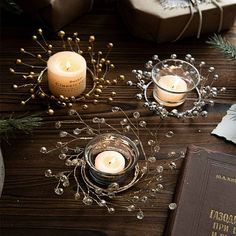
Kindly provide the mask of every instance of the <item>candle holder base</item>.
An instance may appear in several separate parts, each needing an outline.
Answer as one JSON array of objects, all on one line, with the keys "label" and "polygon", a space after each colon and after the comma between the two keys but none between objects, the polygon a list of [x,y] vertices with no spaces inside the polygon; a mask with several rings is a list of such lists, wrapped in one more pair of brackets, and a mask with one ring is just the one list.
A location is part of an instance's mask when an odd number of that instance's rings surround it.
[{"label": "candle holder base", "polygon": [[[127,81],[128,86],[135,86],[140,89],[140,92],[135,95],[137,99],[144,102],[144,107],[162,118],[170,117],[183,118],[193,118],[201,116],[204,117],[208,116],[207,105],[214,106],[214,100],[220,92],[224,92],[226,90],[225,87],[220,88],[220,89],[213,86],[214,82],[220,78],[215,72],[215,68],[211,66],[206,66],[205,62],[200,62],[198,66],[199,68],[200,80],[199,84],[192,90],[196,92],[191,94],[191,98],[190,96],[186,98],[186,104],[182,101],[174,104],[166,103],[159,99],[153,92],[153,84],[152,75],[151,71],[156,63],[161,63],[170,60],[168,59],[161,61],[157,55],[154,55],[152,60],[148,61],[145,65],[146,69],[148,69],[144,71],[140,70],[135,70],[131,71],[136,75],[137,82]],[[196,63],[194,58],[188,53],[185,58],[186,62],[195,66]],[[177,54],[172,54],[171,59],[177,59]],[[180,108],[172,108],[175,106],[180,106]],[[193,73],[189,70],[189,74]],[[163,63],[163,64],[165,68],[165,63]]]}]

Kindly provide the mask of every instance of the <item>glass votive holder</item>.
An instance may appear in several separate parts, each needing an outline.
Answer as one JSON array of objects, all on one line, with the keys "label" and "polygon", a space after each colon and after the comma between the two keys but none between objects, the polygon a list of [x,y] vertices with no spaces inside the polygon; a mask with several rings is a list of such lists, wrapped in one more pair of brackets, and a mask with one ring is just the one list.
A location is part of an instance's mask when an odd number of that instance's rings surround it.
[{"label": "glass votive holder", "polygon": [[189,92],[195,89],[198,85],[200,81],[200,75],[197,69],[191,64],[185,61],[177,59],[168,59],[161,61],[154,66],[152,70],[152,79],[154,83],[153,94],[155,100],[160,104],[169,107],[173,107],[181,105],[185,100]]},{"label": "glass votive holder", "polygon": [[97,136],[88,143],[85,148],[85,159],[88,166],[88,170],[90,175],[95,182],[99,184],[107,186],[112,183],[119,183],[125,180],[134,168],[139,158],[139,151],[136,145],[132,140],[125,136],[119,134],[113,133],[105,133]]}]

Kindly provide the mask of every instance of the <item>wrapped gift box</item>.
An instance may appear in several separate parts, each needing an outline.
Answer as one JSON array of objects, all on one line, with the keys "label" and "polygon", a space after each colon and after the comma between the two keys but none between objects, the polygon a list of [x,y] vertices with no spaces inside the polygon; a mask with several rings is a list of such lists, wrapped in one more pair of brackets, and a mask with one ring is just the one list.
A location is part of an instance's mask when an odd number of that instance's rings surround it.
[{"label": "wrapped gift box", "polygon": [[[203,1],[196,6],[192,4],[188,6],[175,6],[165,7],[163,3],[166,0],[119,0],[119,10],[125,23],[133,34],[139,37],[158,42],[173,41],[182,38],[192,36],[197,36],[199,30],[201,35],[228,29],[232,26],[235,20],[236,12],[236,0],[227,0],[215,1],[211,3]],[[186,3],[193,2],[196,0],[186,0]],[[220,26],[221,18],[222,16],[222,23]],[[180,0],[175,0],[176,3]],[[183,4],[184,0],[181,1]],[[202,15],[202,20],[200,19]]]},{"label": "wrapped gift box", "polygon": [[91,10],[93,4],[93,0],[42,0],[38,1],[26,0],[15,0],[18,5],[30,15],[38,20],[42,22],[47,26],[56,31],[72,21],[82,14]]}]

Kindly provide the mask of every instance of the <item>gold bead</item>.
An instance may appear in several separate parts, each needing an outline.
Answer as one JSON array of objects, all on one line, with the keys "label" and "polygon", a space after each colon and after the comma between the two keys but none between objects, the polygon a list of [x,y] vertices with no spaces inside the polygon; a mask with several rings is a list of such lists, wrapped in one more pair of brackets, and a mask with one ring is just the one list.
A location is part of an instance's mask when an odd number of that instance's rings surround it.
[{"label": "gold bead", "polygon": [[78,44],[80,42],[80,38],[75,38],[75,40]]},{"label": "gold bead", "polygon": [[62,107],[66,107],[66,103],[64,102],[62,102],[61,105]]},{"label": "gold bead", "polygon": [[49,50],[46,52],[50,55],[53,53],[51,52],[53,51]]},{"label": "gold bead", "polygon": [[95,64],[96,62],[95,58],[94,60],[93,58],[91,61],[92,64]]},{"label": "gold bead", "polygon": [[32,94],[31,97],[33,99],[35,99],[35,94]]},{"label": "gold bead", "polygon": [[37,54],[37,58],[41,59],[42,58],[41,54]]},{"label": "gold bead", "polygon": [[79,54],[83,54],[83,51],[81,50],[78,51]]},{"label": "gold bead", "polygon": [[95,35],[94,37],[93,35],[89,37],[89,42],[91,43],[95,41]]},{"label": "gold bead", "polygon": [[22,48],[21,47],[20,52],[24,53],[26,51],[24,50],[26,49]]},{"label": "gold bead", "polygon": [[40,97],[43,98],[45,98],[45,94],[44,93],[40,93]]},{"label": "gold bead", "polygon": [[97,72],[99,72],[99,73],[103,70],[99,68],[98,70],[97,68]]},{"label": "gold bead", "polygon": [[101,58],[100,62],[103,63],[105,62],[105,58]]},{"label": "gold bead", "polygon": [[114,64],[110,64],[110,68],[113,69],[115,68]]},{"label": "gold bead", "polygon": [[13,87],[13,89],[18,89],[18,85],[14,84]]},{"label": "gold bead", "polygon": [[95,81],[99,81],[99,78],[98,77],[94,77],[93,81],[94,80]]},{"label": "gold bead", "polygon": [[113,79],[112,82],[113,84],[117,84],[117,80],[115,79]]},{"label": "gold bead", "polygon": [[113,43],[108,43],[107,46],[110,50],[113,46]]},{"label": "gold bead", "polygon": [[75,102],[75,97],[73,96],[71,96],[70,99],[72,102]]},{"label": "gold bead", "polygon": [[105,79],[103,78],[101,78],[99,79],[101,83],[104,83]]},{"label": "gold bead", "polygon": [[37,78],[37,84],[41,84],[41,79],[39,78]]},{"label": "gold bead", "polygon": [[98,51],[98,55],[102,55],[102,51]]},{"label": "gold bead", "polygon": [[112,83],[108,80],[105,81],[107,85],[110,85]]},{"label": "gold bead", "polygon": [[82,107],[83,111],[84,110],[88,109],[88,105],[86,104],[85,103]]},{"label": "gold bead", "polygon": [[112,102],[113,100],[112,96],[111,98],[110,96],[108,99],[109,102]]},{"label": "gold bead", "polygon": [[75,37],[79,36],[78,35],[78,32],[74,32],[73,35]]},{"label": "gold bead", "polygon": [[103,84],[102,86],[101,84],[97,86],[100,90],[101,89],[103,88]]},{"label": "gold bead", "polygon": [[25,101],[21,101],[21,105],[25,105],[26,104]]},{"label": "gold bead", "polygon": [[64,99],[65,101],[69,101],[69,98],[65,96]]},{"label": "gold bead", "polygon": [[28,78],[32,79],[34,77],[31,75],[29,75]]},{"label": "gold bead", "polygon": [[21,59],[17,59],[16,62],[16,64],[21,64],[22,63]]},{"label": "gold bead", "polygon": [[32,88],[31,87],[29,91],[31,92],[29,93],[34,93],[34,89]]},{"label": "gold bead", "polygon": [[91,96],[89,94],[85,94],[85,97],[88,98]]},{"label": "gold bead", "polygon": [[91,51],[92,49],[93,48],[89,46],[88,49],[88,51]]},{"label": "gold bead", "polygon": [[62,95],[60,95],[59,98],[60,100],[64,100],[64,96]]},{"label": "gold bead", "polygon": [[48,46],[48,49],[52,49],[53,47],[50,43]]},{"label": "gold bead", "polygon": [[71,36],[70,38],[69,36],[67,39],[68,42],[71,42],[72,40]]},{"label": "gold bead", "polygon": [[100,63],[99,66],[101,69],[103,65]]},{"label": "gold bead", "polygon": [[112,90],[111,95],[113,98],[116,94],[116,92],[114,91],[113,92]]},{"label": "gold bead", "polygon": [[54,114],[54,110],[50,108],[49,110],[48,108],[48,113],[49,115],[53,115]]},{"label": "gold bead", "polygon": [[13,68],[9,68],[10,73],[15,73],[14,69]]},{"label": "gold bead", "polygon": [[125,76],[123,75],[119,75],[119,78],[117,79],[123,80],[121,81],[125,80]]},{"label": "gold bead", "polygon": [[96,89],[95,90],[96,95],[97,94],[101,94],[102,92],[102,90],[98,88]]},{"label": "gold bead", "polygon": [[106,60],[105,64],[108,65],[110,65],[110,60]]},{"label": "gold bead", "polygon": [[95,98],[93,101],[94,104],[97,104],[98,102],[97,98],[96,100]]},{"label": "gold bead", "polygon": [[37,40],[37,36],[35,35],[33,35],[32,38],[35,42]]},{"label": "gold bead", "polygon": [[59,31],[58,34],[59,37],[63,38],[65,34],[65,32],[63,31]]},{"label": "gold bead", "polygon": [[68,107],[72,107],[73,104],[72,103],[68,103],[67,105]]},{"label": "gold bead", "polygon": [[99,98],[100,95],[98,94],[94,94],[95,99],[96,98]]},{"label": "gold bead", "polygon": [[23,78],[26,79],[29,77],[25,75],[24,76],[23,74]]},{"label": "gold bead", "polygon": [[38,31],[39,34],[41,35],[43,32],[41,28],[39,28]]}]

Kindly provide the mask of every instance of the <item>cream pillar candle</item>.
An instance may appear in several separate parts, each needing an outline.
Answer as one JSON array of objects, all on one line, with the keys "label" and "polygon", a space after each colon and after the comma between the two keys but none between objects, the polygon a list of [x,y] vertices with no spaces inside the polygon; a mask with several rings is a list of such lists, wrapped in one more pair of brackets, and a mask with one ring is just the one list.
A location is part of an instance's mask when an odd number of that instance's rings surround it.
[{"label": "cream pillar candle", "polygon": [[47,63],[48,77],[48,85],[50,90],[53,95],[58,96],[62,95],[66,97],[72,97],[72,96],[76,97],[80,95],[84,91],[86,87],[86,62],[84,58],[77,53],[69,51],[63,51],[57,53],[50,57]]},{"label": "cream pillar candle", "polygon": [[114,174],[121,172],[125,167],[125,159],[123,155],[118,152],[114,151],[105,151],[98,154],[95,159],[95,168],[100,171],[103,172],[107,173]]},{"label": "cream pillar candle", "polygon": [[[162,102],[166,106],[174,106],[182,104],[184,102],[184,98],[186,94],[187,88],[187,83],[180,77],[176,75],[165,75],[160,77],[160,79],[156,82],[159,86],[155,86],[154,91],[153,90],[154,98],[159,101],[157,102]],[[175,93],[177,92],[184,92],[182,93]]]}]

